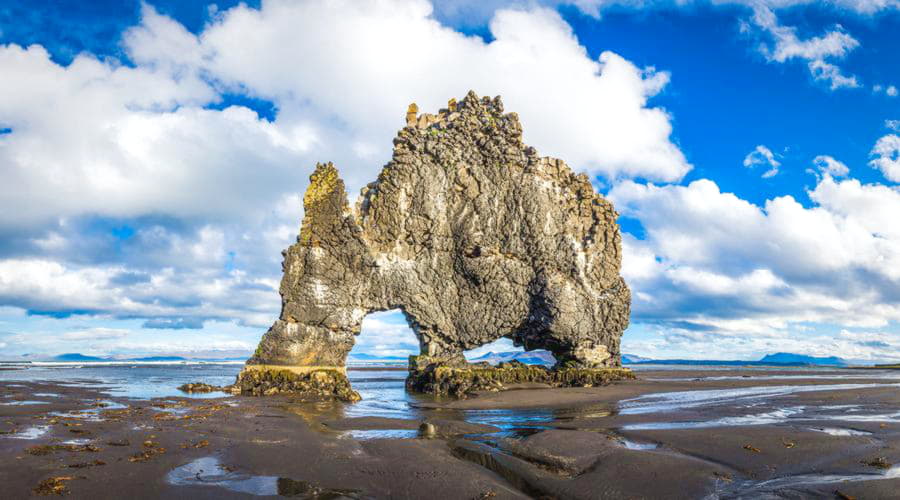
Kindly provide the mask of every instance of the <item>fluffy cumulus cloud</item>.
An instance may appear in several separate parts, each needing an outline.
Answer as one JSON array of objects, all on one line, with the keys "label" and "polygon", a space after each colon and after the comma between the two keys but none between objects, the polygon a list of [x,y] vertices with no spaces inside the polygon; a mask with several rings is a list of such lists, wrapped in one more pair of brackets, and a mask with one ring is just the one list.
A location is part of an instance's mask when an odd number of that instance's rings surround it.
[{"label": "fluffy cumulus cloud", "polygon": [[870,162],[871,166],[880,170],[885,178],[893,182],[900,182],[900,136],[893,134],[889,134],[880,138],[873,147],[870,154],[873,158]]},{"label": "fluffy cumulus cloud", "polygon": [[[634,308],[636,320],[659,326],[661,335],[673,343],[670,348],[684,342],[716,342],[733,352],[766,352],[765,338],[777,342],[814,324],[840,325],[846,328],[888,328],[900,319],[900,228],[893,219],[900,208],[900,191],[885,185],[862,184],[854,179],[839,181],[826,172],[808,195],[814,206],[806,207],[790,196],[776,197],[760,207],[720,189],[712,180],[699,180],[686,185],[659,186],[626,181],[613,188],[609,195],[623,215],[639,219],[647,236],[641,240],[624,235],[624,275],[635,291]],[[797,342],[810,345],[816,341],[812,337]]]},{"label": "fluffy cumulus cloud", "polygon": [[[231,10],[202,35],[202,45],[209,53],[206,68],[232,87],[253,89],[261,97],[278,102],[285,124],[312,115],[320,122],[340,124],[323,133],[333,138],[328,148],[348,171],[356,187],[367,179],[379,162],[388,157],[392,138],[408,104],[414,100],[422,110],[442,108],[450,96],[461,96],[471,88],[484,95],[503,95],[506,105],[518,112],[526,128],[526,140],[546,154],[568,153],[570,161],[606,177],[639,176],[668,181],[680,179],[690,168],[679,149],[670,140],[670,119],[663,109],[649,107],[646,101],[666,85],[669,74],[650,68],[639,68],[612,52],[603,52],[597,61],[590,59],[567,25],[554,10],[498,10],[489,25],[493,40],[488,43],[479,38],[463,35],[434,21],[427,1],[366,3],[356,2],[270,2],[261,10],[239,8]],[[258,34],[248,41],[236,35],[247,31]],[[367,82],[368,92],[358,92],[359,81]],[[348,143],[353,156],[340,155]],[[303,67],[302,71],[284,71],[283,67]]]},{"label": "fluffy cumulus cloud", "polygon": [[746,155],[743,161],[743,167],[752,168],[759,166],[763,166],[767,169],[761,174],[763,178],[769,178],[778,174],[781,163],[776,158],[776,154],[772,152],[769,148],[763,145],[759,145]]}]

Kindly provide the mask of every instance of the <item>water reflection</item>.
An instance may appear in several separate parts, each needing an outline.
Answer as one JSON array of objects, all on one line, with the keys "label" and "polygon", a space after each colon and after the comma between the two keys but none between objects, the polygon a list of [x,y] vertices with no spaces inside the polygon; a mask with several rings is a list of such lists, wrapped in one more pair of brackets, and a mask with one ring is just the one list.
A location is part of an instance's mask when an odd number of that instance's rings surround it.
[{"label": "water reflection", "polygon": [[[494,432],[463,434],[468,439],[494,439],[502,437],[520,438],[543,430],[556,428],[557,422],[582,418],[601,418],[616,415],[617,409],[611,404],[595,405],[573,409],[476,409],[468,410],[423,407],[422,404],[442,400],[434,396],[407,392],[405,386],[407,370],[355,370],[351,367],[348,371],[348,377],[354,389],[360,393],[362,401],[337,407],[325,405],[311,408],[308,404],[292,410],[302,412],[306,418],[351,418],[376,417],[422,421],[435,419],[456,421],[479,425],[491,426],[499,430]],[[412,438],[417,436],[417,431],[405,429],[348,431],[345,435],[359,439],[376,439],[394,437]]]}]

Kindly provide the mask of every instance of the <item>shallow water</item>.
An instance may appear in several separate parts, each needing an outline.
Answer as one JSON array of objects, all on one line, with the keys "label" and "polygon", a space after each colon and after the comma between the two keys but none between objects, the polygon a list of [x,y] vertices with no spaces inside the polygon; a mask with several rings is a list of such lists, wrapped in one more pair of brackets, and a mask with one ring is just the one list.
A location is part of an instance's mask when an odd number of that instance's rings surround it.
[{"label": "shallow water", "polygon": [[659,444],[655,443],[641,443],[629,440],[623,439],[619,442],[626,448],[630,450],[640,450],[644,451],[649,450],[654,450],[659,448]]},{"label": "shallow water", "polygon": [[834,436],[868,436],[873,434],[867,431],[863,431],[852,429],[839,428],[825,427],[821,428],[817,427],[811,427],[810,429],[818,432],[822,432]]},{"label": "shallow water", "polygon": [[817,371],[809,373],[784,374],[786,373],[770,374],[763,371],[754,370],[749,373],[740,375],[727,375],[684,377],[650,377],[646,380],[663,381],[707,381],[766,380],[828,380],[832,379],[851,380],[862,380],[881,379],[900,380],[900,371],[878,370],[859,370],[835,369],[830,373],[821,371],[817,367]]},{"label": "shallow water", "polygon": [[432,401],[431,397],[409,393],[405,389],[405,381],[407,373],[405,370],[386,370],[382,371],[362,370],[354,370],[350,368],[347,373],[352,386],[362,397],[361,401],[344,407],[344,414],[348,417],[356,417],[373,416],[389,418],[410,419],[417,419],[422,416],[422,412],[412,405],[417,402]]},{"label": "shallow water", "polygon": [[26,440],[37,439],[45,435],[49,431],[50,427],[48,426],[32,426],[14,433],[1,436],[3,437],[15,439],[24,439]]},{"label": "shallow water", "polygon": [[325,489],[307,481],[275,476],[252,475],[237,471],[223,465],[217,457],[211,456],[195,460],[174,469],[167,474],[166,481],[170,484],[178,486],[206,486],[223,488],[234,492],[257,496],[278,496],[324,499],[359,498],[357,490],[343,489]]},{"label": "shallow water", "polygon": [[836,390],[848,390],[887,387],[900,387],[898,383],[886,384],[849,384],[842,384],[762,386],[738,388],[671,392],[645,395],[620,402],[620,414],[627,415],[669,412],[698,407],[739,403],[743,403],[753,400],[762,400],[800,393]]},{"label": "shallow water", "polygon": [[781,477],[762,481],[742,481],[735,484],[729,489],[740,494],[736,498],[753,498],[766,493],[773,493],[783,489],[804,486],[811,486],[863,481],[891,479],[900,477],[900,466],[894,466],[881,472],[854,474],[807,474]]},{"label": "shallow water", "polygon": [[[406,371],[360,371],[349,369],[348,376],[352,385],[361,395],[362,401],[344,407],[344,416],[349,417],[358,417],[373,416],[402,419],[423,419],[427,417],[455,419],[470,423],[492,425],[506,432],[513,432],[523,429],[548,429],[557,418],[556,412],[549,410],[427,410],[416,407],[416,403],[435,401],[435,397],[408,393],[405,388]],[[355,435],[361,439],[382,438],[385,431],[360,431]],[[415,437],[417,432],[399,429],[390,431],[404,437]]]},{"label": "shallow water", "polygon": [[789,407],[776,409],[768,412],[738,416],[724,417],[716,419],[697,421],[673,421],[630,424],[623,426],[622,430],[650,430],[683,429],[737,426],[769,425],[783,423],[789,419],[803,413],[804,407]]},{"label": "shallow water", "polygon": [[419,433],[417,430],[401,429],[378,429],[374,430],[350,430],[341,432],[342,437],[350,438],[358,440],[385,439],[411,439],[419,437]]},{"label": "shallow water", "polygon": [[224,468],[217,457],[203,457],[172,470],[166,477],[167,482],[174,485],[189,486],[208,486],[224,488],[232,491],[254,495],[266,495],[273,496],[278,494],[278,478],[274,476],[255,476],[230,471]]},{"label": "shallow water", "polygon": [[51,382],[66,385],[86,385],[99,387],[111,396],[139,399],[145,399],[175,396],[195,398],[212,398],[223,397],[223,393],[188,394],[178,391],[177,387],[186,383],[201,381],[214,385],[228,385],[233,383],[243,364],[191,363],[179,363],[165,364],[161,363],[75,364],[66,364],[59,363],[33,366],[18,370],[0,371],[0,381],[27,382]]}]

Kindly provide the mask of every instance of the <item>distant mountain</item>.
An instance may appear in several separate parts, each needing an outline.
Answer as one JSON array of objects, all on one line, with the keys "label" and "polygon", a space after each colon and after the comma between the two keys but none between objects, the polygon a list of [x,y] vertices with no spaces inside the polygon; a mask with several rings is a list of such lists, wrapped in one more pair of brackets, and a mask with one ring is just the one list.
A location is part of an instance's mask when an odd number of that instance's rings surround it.
[{"label": "distant mountain", "polygon": [[841,358],[835,356],[827,357],[816,357],[791,353],[782,353],[769,354],[763,357],[759,362],[783,364],[802,364],[828,366],[844,366],[849,364]]},{"label": "distant mountain", "polygon": [[52,358],[51,357],[52,361],[64,362],[97,361],[106,361],[106,359],[98,357],[93,356],[89,356],[78,353],[67,353],[65,354],[61,354]]},{"label": "distant mountain", "polygon": [[622,364],[630,364],[637,363],[653,361],[651,360],[653,359],[631,354],[630,354],[622,354]]},{"label": "distant mountain", "polygon": [[175,361],[186,361],[187,359],[183,357],[177,356],[151,356],[147,357],[131,358],[122,361],[137,361],[152,362]]},{"label": "distant mountain", "polygon": [[44,360],[58,362],[163,362],[180,362],[184,361],[195,362],[212,362],[239,361],[245,361],[247,357],[213,358],[187,358],[180,356],[150,356],[130,358],[125,358],[108,356],[106,357],[90,356],[79,353],[66,353],[48,358],[38,358],[38,360]]},{"label": "distant mountain", "polygon": [[487,362],[491,364],[497,364],[501,362],[507,362],[515,360],[525,364],[536,364],[551,365],[557,362],[550,352],[541,350],[523,352],[519,351],[513,352],[489,352],[481,356],[468,360],[474,362]]},{"label": "distant mountain", "polygon": [[767,355],[758,361],[744,360],[703,360],[681,359],[651,359],[628,355],[623,355],[623,363],[630,364],[675,365],[702,366],[826,366],[847,366],[851,364],[839,357],[817,357],[788,353],[778,353]]}]

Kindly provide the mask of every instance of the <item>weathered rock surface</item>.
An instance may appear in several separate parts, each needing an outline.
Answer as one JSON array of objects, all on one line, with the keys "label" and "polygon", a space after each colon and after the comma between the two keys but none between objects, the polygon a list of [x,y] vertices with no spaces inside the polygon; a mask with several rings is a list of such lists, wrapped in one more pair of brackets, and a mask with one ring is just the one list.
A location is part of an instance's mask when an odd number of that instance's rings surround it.
[{"label": "weathered rock surface", "polygon": [[527,350],[546,349],[555,355],[559,367],[589,369],[620,367],[620,338],[629,321],[630,292],[620,275],[621,239],[612,204],[594,191],[586,175],[573,173],[563,161],[542,156],[522,142],[522,130],[516,113],[505,113],[500,98],[480,98],[471,92],[457,104],[454,99],[436,115],[420,114],[414,104],[407,112],[407,126],[395,137],[393,157],[374,182],[365,187],[355,205],[350,207],[342,180],[331,163],[317,165],[304,198],[305,215],[297,242],[285,252],[281,315],[262,339],[247,368],[259,371],[272,367],[306,374],[309,367],[342,368],[365,316],[374,311],[401,309],[421,343],[420,364],[460,364],[463,352],[506,336]]}]

